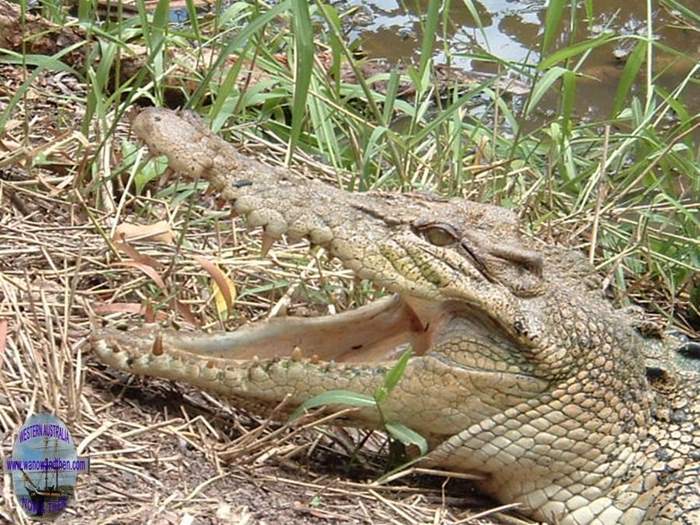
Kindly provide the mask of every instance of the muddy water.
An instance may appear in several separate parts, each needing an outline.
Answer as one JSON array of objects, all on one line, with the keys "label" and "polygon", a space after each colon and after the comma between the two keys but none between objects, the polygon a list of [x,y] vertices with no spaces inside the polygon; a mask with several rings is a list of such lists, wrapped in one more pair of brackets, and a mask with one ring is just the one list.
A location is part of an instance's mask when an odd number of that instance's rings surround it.
[{"label": "muddy water", "polygon": [[[482,32],[461,0],[452,0],[448,26],[440,29],[434,53],[437,62],[447,62],[469,71],[494,72],[498,69],[493,63],[477,59],[473,56],[489,52],[502,60],[535,63],[540,59],[538,51],[544,25],[546,2],[541,0],[474,0],[483,28]],[[343,0],[339,5],[345,8],[356,8],[353,20],[353,35],[361,39],[363,48],[369,56],[405,62],[418,59],[420,47],[420,19],[427,11],[429,0]],[[580,71],[587,76],[579,78],[576,101],[578,117],[597,119],[609,117],[615,92],[627,55],[637,41],[630,37],[596,49],[590,54]],[[592,20],[587,20],[583,6],[577,13],[575,34],[571,34],[569,20],[563,20],[557,45],[561,47],[596,36],[608,30],[622,36],[646,35],[646,2],[639,0],[595,0]],[[691,58],[680,59],[656,49],[655,73],[664,72],[658,82],[666,89],[673,87],[691,71],[700,56],[700,32],[684,26],[680,16],[652,0],[653,29],[659,42],[682,52]],[[691,114],[700,111],[700,74],[696,73],[696,83],[691,84],[682,98]],[[556,111],[556,96],[543,100],[538,110],[543,117]],[[700,13],[700,0],[680,0],[684,5],[696,13]]]}]

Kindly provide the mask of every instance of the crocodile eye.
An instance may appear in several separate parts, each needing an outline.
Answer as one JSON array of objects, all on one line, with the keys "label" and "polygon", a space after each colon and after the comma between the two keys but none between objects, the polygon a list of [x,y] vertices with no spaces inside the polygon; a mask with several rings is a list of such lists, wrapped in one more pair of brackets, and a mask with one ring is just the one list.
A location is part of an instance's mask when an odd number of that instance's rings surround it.
[{"label": "crocodile eye", "polygon": [[450,228],[439,225],[431,225],[423,227],[419,230],[427,241],[436,246],[447,246],[455,243],[458,239],[454,232]]}]

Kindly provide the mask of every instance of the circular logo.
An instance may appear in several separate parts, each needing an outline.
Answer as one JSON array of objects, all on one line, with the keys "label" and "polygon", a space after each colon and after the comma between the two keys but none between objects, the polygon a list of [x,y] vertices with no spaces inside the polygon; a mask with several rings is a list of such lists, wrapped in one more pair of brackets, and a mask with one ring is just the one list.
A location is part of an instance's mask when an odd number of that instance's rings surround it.
[{"label": "circular logo", "polygon": [[6,460],[6,469],[10,472],[13,489],[18,502],[29,517],[42,520],[53,520],[63,512],[73,498],[78,473],[89,471],[89,458],[78,458],[74,443],[67,427],[57,417],[47,413],[41,413],[30,416],[19,430],[12,452],[12,456]]}]

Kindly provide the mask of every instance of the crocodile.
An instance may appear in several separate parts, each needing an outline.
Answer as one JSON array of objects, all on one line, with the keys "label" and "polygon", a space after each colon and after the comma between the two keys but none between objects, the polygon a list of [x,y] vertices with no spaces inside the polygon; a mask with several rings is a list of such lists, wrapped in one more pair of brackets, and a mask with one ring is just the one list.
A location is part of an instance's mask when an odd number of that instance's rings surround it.
[{"label": "crocodile", "polygon": [[[178,380],[218,394],[249,410],[267,414],[284,400],[284,415],[325,390],[344,389],[371,395],[383,382],[384,376],[408,346],[414,349],[401,380],[382,405],[383,420],[400,422],[423,435],[430,446],[422,465],[480,474],[479,489],[505,503],[515,503],[529,517],[549,523],[572,524],[700,523],[700,373],[676,364],[664,342],[641,333],[637,320],[623,309],[616,309],[602,294],[600,284],[581,254],[520,235],[518,216],[502,207],[424,193],[350,192],[282,167],[272,167],[239,153],[233,145],[218,137],[195,114],[149,107],[132,119],[132,129],[154,154],[165,155],[171,169],[204,182],[253,227],[263,227],[263,252],[284,236],[321,246],[357,275],[394,294],[335,316],[274,318],[230,332],[203,333],[162,328],[154,324],[123,330],[112,326],[93,330],[92,345],[99,361],[130,373]],[[367,406],[347,415],[347,424],[380,429],[383,421],[375,409]]]}]

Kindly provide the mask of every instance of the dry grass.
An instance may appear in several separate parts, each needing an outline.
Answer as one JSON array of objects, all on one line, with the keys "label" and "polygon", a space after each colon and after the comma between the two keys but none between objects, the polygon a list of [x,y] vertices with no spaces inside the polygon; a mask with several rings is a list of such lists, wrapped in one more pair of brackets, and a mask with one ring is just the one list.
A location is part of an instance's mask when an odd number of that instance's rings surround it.
[{"label": "dry grass", "polygon": [[[187,198],[187,187],[174,176],[154,182],[138,198],[123,188],[133,188],[132,172],[122,170],[121,140],[129,134],[124,118],[111,133],[115,118],[105,92],[95,118],[86,118],[87,103],[99,81],[85,86],[67,73],[42,73],[23,96],[0,136],[0,445],[3,459],[10,454],[16,430],[31,413],[44,410],[57,414],[70,428],[81,454],[91,457],[92,473],[78,477],[77,499],[57,523],[309,523],[522,523],[474,494],[466,479],[414,471],[381,485],[375,481],[386,471],[387,447],[383,435],[343,430],[309,416],[292,426],[256,418],[202,392],[162,380],[137,378],[102,367],[90,354],[88,337],[93,322],[123,320],[134,325],[143,321],[142,306],[150,303],[164,323],[183,324],[182,311],[190,312],[201,328],[230,328],[272,314],[338,311],[364,303],[376,293],[318,253],[311,257],[304,245],[276,244],[268,258],[259,258],[260,238],[241,229],[241,224],[219,210],[211,197]],[[698,321],[690,290],[697,285],[697,260],[686,256],[697,243],[696,222],[689,219],[699,206],[691,190],[697,187],[696,157],[669,150],[697,128],[697,117],[667,135],[656,128],[668,108],[645,116],[651,124],[626,137],[629,120],[620,118],[620,130],[601,139],[585,125],[571,136],[575,160],[569,165],[553,140],[551,151],[516,169],[505,164],[515,149],[498,134],[499,109],[494,110],[492,131],[462,125],[465,107],[455,101],[442,115],[459,117],[450,134],[433,143],[443,128],[415,117],[415,135],[424,124],[433,127],[423,140],[378,139],[367,169],[370,184],[396,147],[403,147],[404,171],[413,173],[416,187],[433,186],[482,199],[508,199],[527,213],[533,230],[553,241],[585,248],[606,279],[624,298],[653,304],[663,324],[673,315]],[[367,146],[367,122],[321,89],[311,97],[328,128],[346,121],[358,160]],[[118,224],[156,224],[163,220],[175,234],[173,242],[129,241],[148,264],[124,264],[130,258],[111,241]],[[214,261],[235,283],[238,293],[233,318],[220,321],[212,292],[212,278],[196,257]],[[0,65],[0,114],[34,69]],[[285,148],[241,131],[247,151],[274,163],[284,158]],[[6,474],[0,499],[0,522],[29,523],[18,511]],[[317,130],[311,145],[337,159],[347,155],[334,135]],[[659,171],[661,194],[651,191],[638,203],[620,196],[645,189],[638,181]],[[295,166],[335,180],[333,171],[296,149]],[[614,181],[604,159],[632,155],[636,164],[656,159],[640,170],[620,165]],[[442,178],[454,165],[472,176]],[[468,134],[476,150],[443,146],[462,143]],[[641,145],[658,142],[657,150],[631,148],[642,135]],[[265,111],[247,116],[250,123],[269,117]],[[661,183],[670,172],[674,178],[672,192]],[[287,80],[280,89],[289,95],[295,86]],[[681,326],[691,334],[698,325],[688,321]],[[551,174],[565,171],[571,185]],[[594,151],[601,140],[603,163]],[[86,121],[92,126],[86,136],[80,130]],[[674,199],[657,200],[666,190]],[[517,156],[531,148],[527,139]],[[389,117],[405,114],[390,107]],[[227,99],[223,88],[214,101]],[[591,198],[579,202],[580,190]],[[274,60],[270,71],[280,71]]]},{"label": "dry grass", "polygon": [[[476,496],[465,480],[414,472],[383,485],[373,482],[385,472],[385,437],[334,428],[330,419],[318,426],[311,415],[292,426],[253,417],[207,394],[162,380],[135,378],[103,368],[91,355],[88,338],[92,323],[119,318],[137,324],[144,316],[127,312],[149,301],[167,321],[183,322],[170,305],[173,295],[190,309],[202,327],[229,327],[276,312],[334,311],[365,301],[373,293],[360,288],[348,272],[309,254],[303,245],[276,245],[267,259],[258,258],[260,238],[242,231],[238,222],[217,211],[210,199],[169,200],[121,194],[122,180],[110,170],[119,163],[119,140],[127,132],[122,126],[97,155],[116,200],[97,209],[92,202],[110,196],[92,189],[86,159],[96,152],[99,136],[84,137],[77,130],[84,111],[77,99],[64,93],[81,87],[66,75],[43,75],[25,98],[0,141],[0,348],[0,424],[3,434],[0,449],[4,458],[10,455],[16,430],[35,411],[55,412],[69,427],[81,454],[91,457],[91,474],[80,476],[76,500],[57,523],[85,524],[128,523],[336,523],[492,523],[494,518],[519,523],[526,523],[494,513],[493,505]],[[160,262],[166,288],[156,286],[140,267],[122,265],[127,258],[109,242],[114,226],[128,221],[144,224],[163,220],[176,233],[176,242],[131,242],[139,252]],[[229,273],[239,292],[234,318],[225,322],[217,320],[209,274],[193,259],[196,255],[207,257]],[[0,519],[12,523],[29,523],[17,509],[6,473],[0,503]],[[15,85],[21,82],[22,71],[8,66],[1,71]],[[266,144],[249,143],[247,149],[273,157],[274,152]],[[179,184],[172,176],[164,186]],[[366,440],[361,450],[355,450],[359,440]],[[311,159],[298,159],[307,167]]]}]

